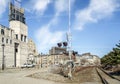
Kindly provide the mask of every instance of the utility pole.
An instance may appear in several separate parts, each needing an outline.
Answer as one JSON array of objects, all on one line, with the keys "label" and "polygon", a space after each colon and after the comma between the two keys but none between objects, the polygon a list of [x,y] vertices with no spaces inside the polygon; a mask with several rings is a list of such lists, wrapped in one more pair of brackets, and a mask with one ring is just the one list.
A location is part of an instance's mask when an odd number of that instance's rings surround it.
[{"label": "utility pole", "polygon": [[68,45],[69,56],[70,62],[69,71],[68,75],[71,79],[72,77],[72,63],[71,65],[72,59],[72,41],[71,28],[71,12],[70,8],[71,10],[70,6],[71,6],[70,0],[69,1],[69,8],[68,6],[69,10],[69,15],[68,22],[69,20],[68,31],[67,37]]},{"label": "utility pole", "polygon": [[2,62],[2,70],[4,70],[5,66],[5,61],[4,50],[5,44],[0,45],[2,46],[3,53]]}]

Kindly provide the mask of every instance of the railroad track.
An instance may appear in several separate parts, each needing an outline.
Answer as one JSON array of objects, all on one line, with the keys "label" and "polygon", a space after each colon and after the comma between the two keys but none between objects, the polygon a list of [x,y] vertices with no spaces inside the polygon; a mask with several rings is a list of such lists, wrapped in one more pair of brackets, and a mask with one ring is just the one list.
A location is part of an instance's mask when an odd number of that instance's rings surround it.
[{"label": "railroad track", "polygon": [[120,84],[120,80],[117,79],[113,77],[108,74],[103,70],[99,68],[96,68],[96,71],[100,78],[103,84]]}]

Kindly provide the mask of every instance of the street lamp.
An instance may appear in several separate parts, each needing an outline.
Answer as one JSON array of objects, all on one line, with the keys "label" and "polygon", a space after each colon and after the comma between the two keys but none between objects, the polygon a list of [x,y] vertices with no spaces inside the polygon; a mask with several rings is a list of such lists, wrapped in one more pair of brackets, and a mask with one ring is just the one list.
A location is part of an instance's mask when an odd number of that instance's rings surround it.
[{"label": "street lamp", "polygon": [[2,46],[3,53],[2,62],[2,69],[3,71],[5,67],[5,63],[4,60],[5,62],[4,50],[5,44],[0,45]]}]

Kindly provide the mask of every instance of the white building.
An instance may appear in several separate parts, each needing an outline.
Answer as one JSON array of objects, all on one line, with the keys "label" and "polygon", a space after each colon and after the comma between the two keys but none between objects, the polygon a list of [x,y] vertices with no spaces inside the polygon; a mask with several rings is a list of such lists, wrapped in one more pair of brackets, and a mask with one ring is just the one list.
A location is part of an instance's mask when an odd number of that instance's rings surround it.
[{"label": "white building", "polygon": [[4,66],[12,66],[16,64],[14,64],[15,58],[14,60],[15,54],[15,46],[14,42],[15,44],[14,34],[14,30],[13,30],[2,25],[0,25],[0,69],[2,65],[2,59],[3,61],[2,57],[3,59],[3,49],[2,44],[4,44],[5,45],[4,50],[4,56],[5,60],[4,61],[6,65]]},{"label": "white building", "polygon": [[[4,52],[4,54],[5,60],[4,58],[4,63],[6,67],[19,67],[25,63],[26,63],[29,53],[28,46],[29,45],[28,42],[28,27],[25,21],[24,10],[25,9],[14,6],[11,2],[9,5],[9,28],[2,25],[0,25],[0,65],[0,69],[2,66],[3,56],[3,52]],[[5,45],[4,48],[4,51],[2,46],[1,45],[5,44],[3,45]]]}]

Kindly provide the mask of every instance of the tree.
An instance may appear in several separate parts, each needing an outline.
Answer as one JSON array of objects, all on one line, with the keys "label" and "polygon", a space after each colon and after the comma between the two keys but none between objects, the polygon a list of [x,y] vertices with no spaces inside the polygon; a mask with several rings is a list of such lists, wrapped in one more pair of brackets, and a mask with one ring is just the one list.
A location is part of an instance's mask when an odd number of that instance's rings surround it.
[{"label": "tree", "polygon": [[120,43],[116,44],[116,47],[112,49],[114,50],[111,51],[106,55],[102,58],[101,57],[101,61],[102,65],[106,66],[107,65],[116,65],[120,64]]}]

